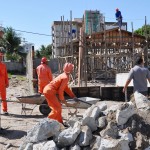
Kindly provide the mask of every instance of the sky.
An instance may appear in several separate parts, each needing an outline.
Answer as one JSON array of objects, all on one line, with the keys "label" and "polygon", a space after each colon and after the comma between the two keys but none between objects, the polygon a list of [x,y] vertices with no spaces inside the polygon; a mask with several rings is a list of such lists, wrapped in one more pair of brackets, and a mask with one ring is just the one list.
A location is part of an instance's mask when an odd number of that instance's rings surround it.
[{"label": "sky", "polygon": [[[123,21],[128,23],[128,31],[131,31],[131,22],[133,22],[133,29],[135,30],[141,27],[145,24],[145,15],[148,25],[150,22],[150,10],[149,8],[150,4],[150,0],[93,0],[39,0],[0,0],[0,25],[3,27],[12,27],[16,32],[23,39],[21,40],[26,42],[33,43],[35,47],[35,50],[39,48],[42,44],[46,46],[52,43],[51,28],[53,21],[60,21],[62,16],[64,16],[64,20],[70,20],[70,11],[72,11],[72,18],[82,18],[85,10],[99,10],[105,17],[106,22],[116,22],[115,15],[115,9],[118,8],[121,12],[123,17]],[[27,31],[23,33],[19,31]],[[33,32],[31,33],[27,33],[26,32]],[[33,34],[34,33],[40,33],[38,34]],[[45,35],[38,35],[43,34]]]}]

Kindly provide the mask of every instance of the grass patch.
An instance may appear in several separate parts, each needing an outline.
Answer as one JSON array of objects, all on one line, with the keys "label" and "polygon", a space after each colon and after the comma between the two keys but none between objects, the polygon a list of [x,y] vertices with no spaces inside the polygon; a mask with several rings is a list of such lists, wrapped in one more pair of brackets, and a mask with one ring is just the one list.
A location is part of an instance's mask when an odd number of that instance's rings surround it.
[{"label": "grass patch", "polygon": [[16,77],[18,80],[25,81],[26,80],[26,76],[18,75],[16,75]]}]

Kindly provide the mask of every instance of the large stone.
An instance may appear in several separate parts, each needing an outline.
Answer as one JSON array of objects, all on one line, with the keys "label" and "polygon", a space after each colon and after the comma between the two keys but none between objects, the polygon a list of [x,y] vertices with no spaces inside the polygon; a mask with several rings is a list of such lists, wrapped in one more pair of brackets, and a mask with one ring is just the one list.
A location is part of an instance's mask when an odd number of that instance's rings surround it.
[{"label": "large stone", "polygon": [[101,144],[101,138],[102,137],[98,136],[93,137],[95,138],[93,143],[90,144],[91,150],[98,150]]},{"label": "large stone", "polygon": [[128,145],[128,141],[120,139],[115,139],[107,138],[109,139],[104,138],[106,139],[102,138],[101,141],[101,142],[100,146],[98,150],[130,150],[129,146]]},{"label": "large stone", "polygon": [[125,124],[132,115],[136,114],[136,109],[135,111],[134,104],[132,102],[128,102],[123,104],[122,104],[118,110],[117,109],[116,116],[116,120],[118,125],[122,125]]},{"label": "large stone", "polygon": [[95,105],[92,105],[91,107],[87,109],[83,116],[82,125],[85,126],[85,125],[89,126],[92,132],[97,130],[97,124],[96,120],[97,120],[99,116],[101,111],[99,107]]},{"label": "large stone", "polygon": [[134,94],[136,106],[138,110],[139,115],[142,116],[142,117],[146,122],[150,124],[150,100],[148,100],[148,98],[140,93],[136,92]]},{"label": "large stone", "polygon": [[51,137],[57,133],[58,131],[59,133],[60,127],[60,123],[57,121],[52,119],[46,118],[44,119],[43,119],[37,124],[29,131],[28,131],[26,139],[30,142],[37,142],[45,140],[50,137]]},{"label": "large stone", "polygon": [[[129,132],[119,131],[119,135],[121,138],[122,139],[126,140],[130,142],[134,141],[133,140],[133,137],[131,133]],[[126,129],[125,128],[125,130],[126,130]]]},{"label": "large stone", "polygon": [[107,120],[106,122],[106,116],[102,116],[104,117],[100,117],[98,120],[98,127],[100,128],[104,128],[106,125]]},{"label": "large stone", "polygon": [[81,126],[80,122],[77,122],[75,123],[73,128],[71,127],[69,127],[69,128],[62,131],[58,136],[58,142],[57,143],[59,147],[64,147],[69,146],[73,144],[80,133],[81,131]]},{"label": "large stone", "polygon": [[33,145],[33,150],[58,150],[58,149],[54,141],[50,140],[52,141],[46,141],[38,143]]},{"label": "large stone", "polygon": [[108,136],[114,138],[115,140],[118,136],[118,128],[116,123],[111,121],[112,122],[109,122],[105,130],[102,130],[100,133],[102,137]]},{"label": "large stone", "polygon": [[90,141],[91,141],[93,136],[92,135],[91,129],[87,126],[82,126],[82,130],[78,138],[78,142],[79,146],[86,146],[90,145]]}]

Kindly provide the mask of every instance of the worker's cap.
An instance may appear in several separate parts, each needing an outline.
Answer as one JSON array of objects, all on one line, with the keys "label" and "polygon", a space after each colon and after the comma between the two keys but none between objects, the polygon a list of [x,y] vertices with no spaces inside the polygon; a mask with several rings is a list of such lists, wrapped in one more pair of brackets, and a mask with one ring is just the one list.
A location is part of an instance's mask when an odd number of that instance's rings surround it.
[{"label": "worker's cap", "polygon": [[116,11],[119,11],[118,7],[117,9],[116,7]]},{"label": "worker's cap", "polygon": [[41,60],[41,63],[46,63],[47,62],[47,58],[45,57],[44,56]]},{"label": "worker's cap", "polygon": [[72,63],[65,63],[63,69],[64,72],[66,73],[70,73],[72,70],[73,72],[74,66]]}]

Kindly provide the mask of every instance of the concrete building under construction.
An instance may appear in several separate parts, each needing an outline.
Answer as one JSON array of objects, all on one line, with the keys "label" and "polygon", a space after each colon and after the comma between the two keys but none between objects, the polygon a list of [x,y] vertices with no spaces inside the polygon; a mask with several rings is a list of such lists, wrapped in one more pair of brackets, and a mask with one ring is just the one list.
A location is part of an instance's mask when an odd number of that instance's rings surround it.
[{"label": "concrete building under construction", "polygon": [[[128,72],[134,64],[135,57],[138,55],[142,55],[145,61],[145,65],[147,66],[149,62],[149,43],[148,39],[144,36],[137,35],[132,32],[127,31],[127,23],[123,23],[121,30],[118,30],[118,27],[116,27],[116,23],[107,23],[107,25],[105,21],[100,21],[103,17],[99,11],[85,11],[82,24],[82,27],[78,28],[79,33],[77,37],[66,42],[62,42],[57,47],[57,51],[60,53],[56,56],[59,60],[59,64],[60,70],[62,70],[63,64],[68,61],[74,63],[76,67],[75,66],[74,73],[74,78],[78,86],[86,86],[88,80],[93,79],[91,80],[100,79],[106,79],[115,78],[116,74],[119,73]],[[74,23],[70,21],[70,25]],[[55,33],[54,37],[58,36]]]}]

